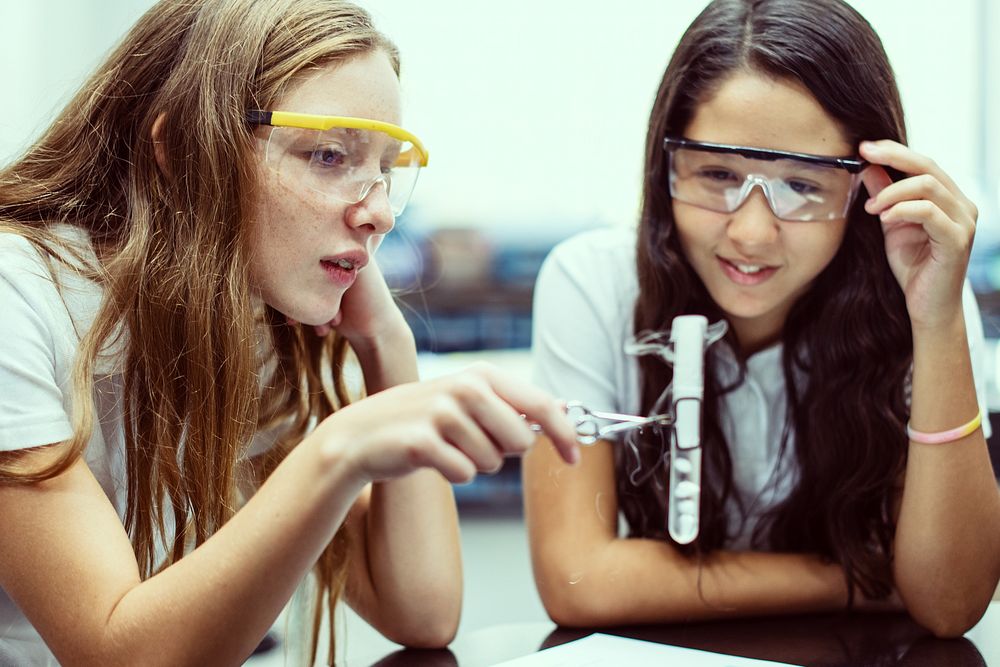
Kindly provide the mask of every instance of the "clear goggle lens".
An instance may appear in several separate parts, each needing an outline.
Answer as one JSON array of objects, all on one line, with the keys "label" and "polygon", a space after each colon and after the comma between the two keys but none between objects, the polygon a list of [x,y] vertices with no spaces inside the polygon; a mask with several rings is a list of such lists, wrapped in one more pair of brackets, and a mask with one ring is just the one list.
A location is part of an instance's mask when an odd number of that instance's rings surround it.
[{"label": "clear goggle lens", "polygon": [[762,190],[775,216],[785,221],[825,221],[845,218],[860,184],[860,174],[834,165],[819,164],[793,158],[759,159],[739,154],[685,147],[668,146],[670,195],[676,200],[717,212],[731,213],[739,208],[757,186]]},{"label": "clear goggle lens", "polygon": [[327,130],[304,129],[293,127],[270,127],[266,150],[266,163],[285,180],[348,204],[355,204],[363,200],[380,185],[384,187],[393,214],[398,217],[405,208],[413,191],[421,168],[419,152],[411,142],[399,140],[379,130],[334,127]]}]

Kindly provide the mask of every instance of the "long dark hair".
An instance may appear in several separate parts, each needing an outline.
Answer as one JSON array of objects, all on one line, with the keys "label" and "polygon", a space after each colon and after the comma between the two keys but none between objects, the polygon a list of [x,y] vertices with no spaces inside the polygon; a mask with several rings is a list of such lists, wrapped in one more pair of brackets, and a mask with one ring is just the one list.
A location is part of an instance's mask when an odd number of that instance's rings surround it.
[{"label": "long dark hair", "polygon": [[[788,417],[782,441],[782,456],[792,456],[798,470],[794,490],[754,529],[753,544],[777,550],[817,553],[844,567],[851,604],[856,586],[868,597],[883,597],[891,593],[892,500],[905,463],[906,386],[912,358],[912,338],[903,295],[888,266],[879,222],[863,210],[863,196],[850,209],[843,243],[833,260],[792,308],[783,329],[783,368],[788,394]],[[802,83],[854,144],[863,139],[885,138],[905,142],[903,114],[892,70],[878,36],[864,18],[840,0],[715,0],[697,18],[683,36],[665,72],[651,115],[646,149],[643,203],[637,249],[639,293],[634,319],[635,331],[667,329],[676,315],[699,313],[713,321],[724,317],[683,255],[675,228],[667,182],[667,156],[661,145],[666,134],[682,135],[697,108],[730,75],[741,70]],[[698,554],[722,547],[730,535],[724,507],[734,501],[732,460],[720,424],[721,398],[735,386],[719,380],[719,354],[711,350],[707,357],[703,428],[703,484],[700,535],[684,552]],[[667,470],[662,468],[639,485],[632,484],[619,455],[618,498],[633,535],[667,538],[664,501]],[[656,358],[640,358],[642,408],[648,412],[671,380],[671,369]],[[661,446],[648,440],[640,444],[641,465],[653,469]],[[738,350],[734,335],[728,343]]]}]

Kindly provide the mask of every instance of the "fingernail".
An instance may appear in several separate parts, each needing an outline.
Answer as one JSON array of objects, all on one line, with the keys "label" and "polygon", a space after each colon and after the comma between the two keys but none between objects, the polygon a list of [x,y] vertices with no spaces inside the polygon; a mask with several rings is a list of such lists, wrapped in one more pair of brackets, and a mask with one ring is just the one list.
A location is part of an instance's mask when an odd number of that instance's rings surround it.
[{"label": "fingernail", "polygon": [[571,454],[571,465],[578,465],[581,459],[581,455],[578,447],[574,447],[570,450]]},{"label": "fingernail", "polygon": [[875,198],[871,197],[865,202],[864,207],[867,212],[871,213],[875,213],[876,209],[875,203]]},{"label": "fingernail", "polygon": [[865,140],[860,143],[860,149],[867,151],[872,151],[877,150],[877,145],[871,141]]}]

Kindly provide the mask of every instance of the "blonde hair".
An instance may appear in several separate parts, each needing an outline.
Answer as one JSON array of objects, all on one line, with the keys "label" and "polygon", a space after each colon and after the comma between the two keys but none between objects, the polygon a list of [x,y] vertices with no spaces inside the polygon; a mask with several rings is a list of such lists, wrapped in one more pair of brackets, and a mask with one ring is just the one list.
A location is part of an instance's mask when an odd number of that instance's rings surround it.
[{"label": "blonde hair", "polygon": [[[234,514],[241,479],[264,480],[313,425],[349,401],[341,372],[347,342],[335,336],[319,338],[307,327],[289,326],[274,309],[255,307],[249,284],[250,210],[256,174],[252,135],[244,119],[245,109],[270,107],[303,71],[382,49],[399,72],[398,53],[362,9],[341,0],[162,0],[145,14],[32,149],[0,173],[0,230],[22,234],[49,260],[77,267],[80,257],[51,227],[64,222],[87,231],[100,261],[89,264],[85,273],[103,287],[105,297],[92,327],[81,339],[74,375],[73,410],[74,436],[57,462],[40,471],[23,470],[7,462],[0,466],[0,483],[28,483],[58,475],[82,454],[94,429],[93,396],[96,362],[113,338],[124,336],[124,422],[127,458],[127,505],[125,523],[144,577],[182,557],[186,546],[200,544]],[[316,566],[331,613],[346,580],[346,540],[342,529]],[[245,470],[237,464],[257,431],[283,425],[279,443]],[[173,513],[173,536],[166,562],[157,563],[155,544],[167,536],[165,499]],[[164,164],[158,169],[154,153],[153,125],[162,115],[156,138]],[[313,654],[322,608],[317,606],[313,631]]]}]

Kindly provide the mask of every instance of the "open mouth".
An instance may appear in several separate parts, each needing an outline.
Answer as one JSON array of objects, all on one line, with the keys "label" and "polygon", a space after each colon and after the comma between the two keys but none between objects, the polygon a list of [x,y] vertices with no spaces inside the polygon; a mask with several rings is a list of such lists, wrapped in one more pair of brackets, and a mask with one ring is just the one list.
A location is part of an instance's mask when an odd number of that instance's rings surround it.
[{"label": "open mouth", "polygon": [[764,265],[754,264],[746,264],[735,262],[730,262],[730,264],[743,274],[755,274],[768,267]]},{"label": "open mouth", "polygon": [[755,284],[767,279],[777,271],[777,267],[764,264],[740,262],[720,257],[718,259],[729,276],[734,280],[740,284]]},{"label": "open mouth", "polygon": [[348,287],[353,283],[357,276],[360,268],[359,264],[346,258],[340,258],[333,260],[321,260],[320,264],[328,276],[336,283],[344,287]]},{"label": "open mouth", "polygon": [[323,262],[325,263],[334,265],[339,267],[345,270],[351,271],[355,268],[355,264],[349,260],[344,258],[342,258],[332,262]]}]

